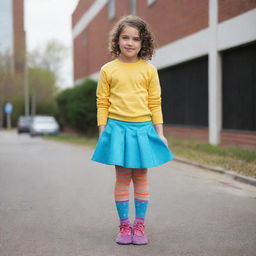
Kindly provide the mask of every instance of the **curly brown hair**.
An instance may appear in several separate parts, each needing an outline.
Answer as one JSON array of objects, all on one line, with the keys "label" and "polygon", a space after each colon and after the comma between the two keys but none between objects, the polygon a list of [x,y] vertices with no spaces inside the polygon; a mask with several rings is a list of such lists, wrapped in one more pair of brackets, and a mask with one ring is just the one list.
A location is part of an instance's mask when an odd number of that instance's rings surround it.
[{"label": "curly brown hair", "polygon": [[120,19],[116,24],[110,33],[109,42],[109,51],[111,55],[113,58],[117,58],[120,54],[120,49],[118,44],[120,35],[125,27],[126,26],[131,26],[137,29],[138,29],[140,35],[141,43],[141,49],[139,53],[138,52],[138,57],[145,60],[150,60],[152,57],[154,53],[155,45],[154,39],[152,33],[149,28],[149,26],[144,20],[137,16],[132,15],[128,15]]}]

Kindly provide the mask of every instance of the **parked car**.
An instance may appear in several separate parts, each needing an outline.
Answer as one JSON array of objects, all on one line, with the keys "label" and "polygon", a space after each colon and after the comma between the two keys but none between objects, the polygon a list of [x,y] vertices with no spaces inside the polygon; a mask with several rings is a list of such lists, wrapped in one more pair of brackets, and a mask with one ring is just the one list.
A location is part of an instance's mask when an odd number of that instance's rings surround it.
[{"label": "parked car", "polygon": [[30,125],[32,118],[29,116],[21,116],[18,118],[17,127],[17,132],[20,133],[29,133],[30,131]]},{"label": "parked car", "polygon": [[53,116],[34,116],[32,119],[30,126],[30,134],[31,136],[42,135],[51,135],[58,134],[59,130],[59,125],[56,120]]}]

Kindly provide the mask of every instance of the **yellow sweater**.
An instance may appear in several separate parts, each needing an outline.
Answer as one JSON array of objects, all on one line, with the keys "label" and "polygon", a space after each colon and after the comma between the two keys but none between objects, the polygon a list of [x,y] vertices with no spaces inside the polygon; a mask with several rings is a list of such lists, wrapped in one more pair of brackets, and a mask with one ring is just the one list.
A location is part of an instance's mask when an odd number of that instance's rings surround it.
[{"label": "yellow sweater", "polygon": [[97,114],[98,126],[105,125],[108,117],[119,120],[130,122],[142,122],[151,120],[155,124],[163,123],[161,104],[161,90],[157,71],[155,67],[149,63],[143,60],[140,60],[134,63],[125,63],[116,59],[105,64],[101,69],[97,89]]}]

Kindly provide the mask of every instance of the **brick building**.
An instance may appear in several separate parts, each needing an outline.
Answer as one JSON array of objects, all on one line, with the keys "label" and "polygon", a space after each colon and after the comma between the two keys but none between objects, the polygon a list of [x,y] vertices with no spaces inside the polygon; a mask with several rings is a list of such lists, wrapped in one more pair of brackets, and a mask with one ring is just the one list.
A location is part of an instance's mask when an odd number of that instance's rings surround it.
[{"label": "brick building", "polygon": [[158,69],[162,90],[162,104],[165,121],[165,130],[177,136],[207,140],[212,144],[228,144],[244,146],[255,150],[256,146],[256,1],[251,0],[100,0],[80,0],[72,16],[73,28],[74,80],[77,84],[87,76],[97,80],[100,67],[111,59],[107,51],[108,33],[119,18],[128,14],[134,14],[142,17],[149,23],[156,38],[157,50],[152,62]]}]

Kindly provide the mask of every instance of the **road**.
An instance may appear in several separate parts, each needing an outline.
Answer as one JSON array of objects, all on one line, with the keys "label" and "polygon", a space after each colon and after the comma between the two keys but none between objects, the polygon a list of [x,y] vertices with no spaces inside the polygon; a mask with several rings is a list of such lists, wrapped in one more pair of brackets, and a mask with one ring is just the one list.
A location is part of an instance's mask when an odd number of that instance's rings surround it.
[{"label": "road", "polygon": [[82,146],[78,146],[37,138],[31,138],[27,135],[18,135],[14,132],[0,131],[0,256],[106,256],[125,255],[192,256],[256,256],[256,187],[238,182],[227,176],[173,161],[160,167],[150,169],[150,182],[151,196],[150,205],[147,216],[146,228],[150,243],[146,246],[136,246],[132,245],[122,246],[114,243],[118,228],[118,222],[113,198],[114,170],[112,166],[102,165],[89,160],[93,149]]}]

